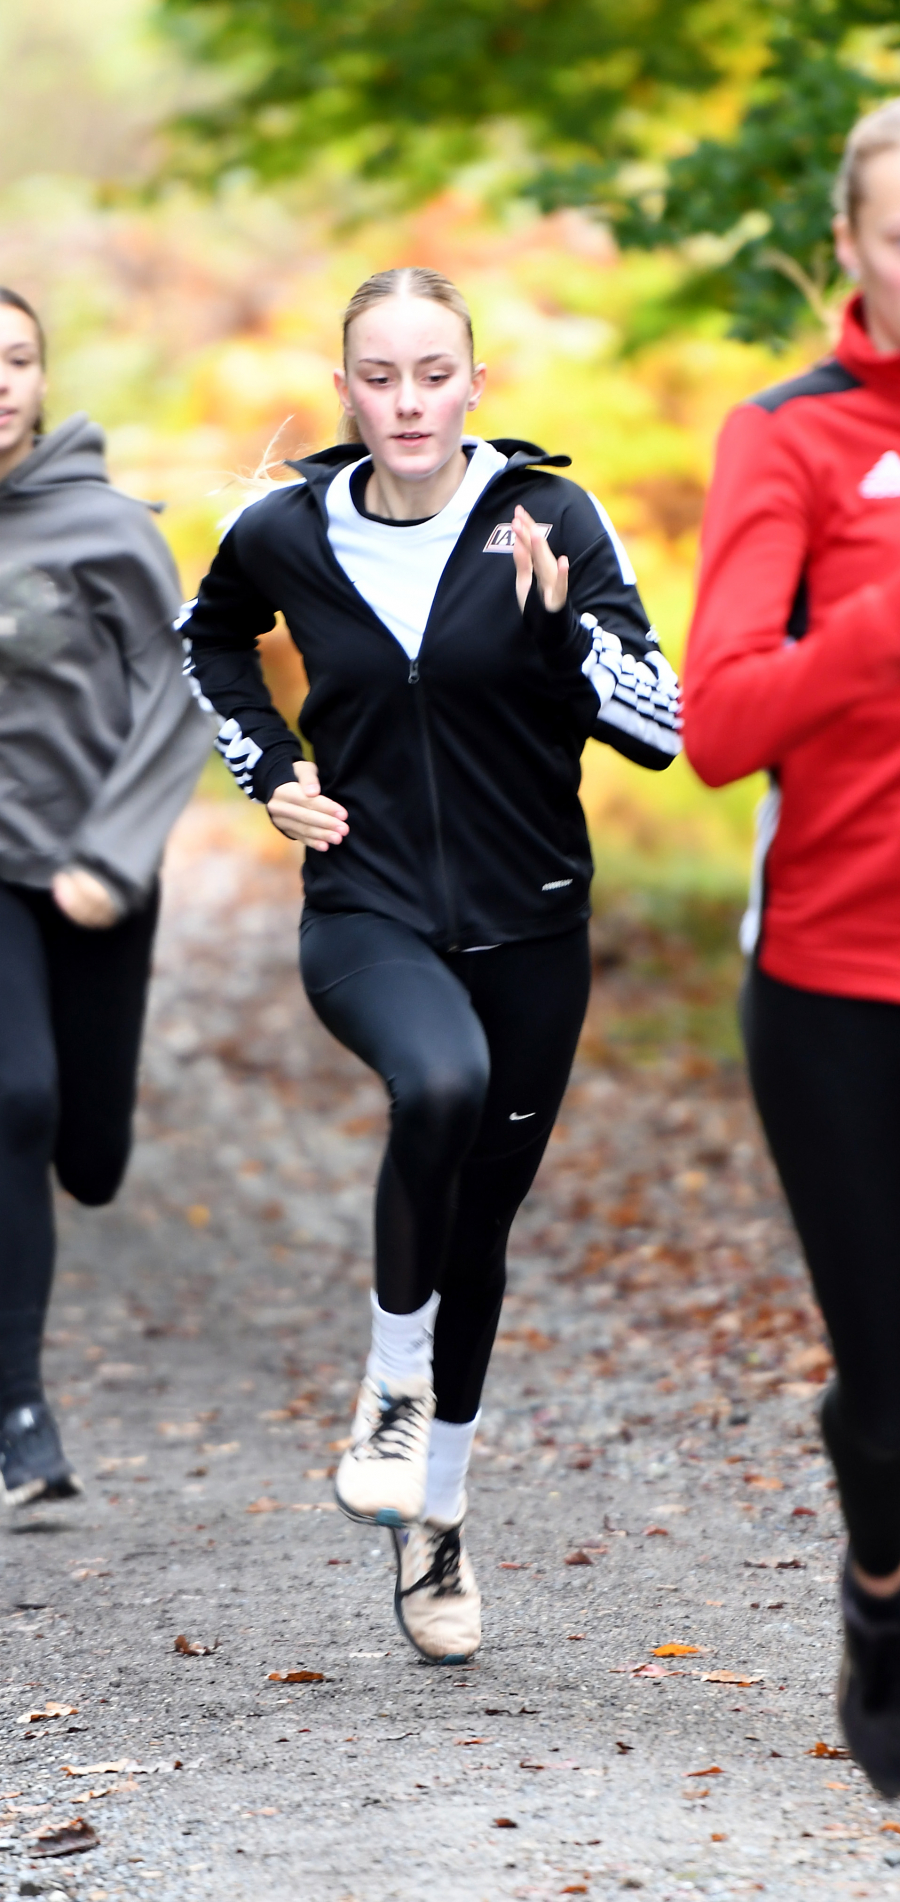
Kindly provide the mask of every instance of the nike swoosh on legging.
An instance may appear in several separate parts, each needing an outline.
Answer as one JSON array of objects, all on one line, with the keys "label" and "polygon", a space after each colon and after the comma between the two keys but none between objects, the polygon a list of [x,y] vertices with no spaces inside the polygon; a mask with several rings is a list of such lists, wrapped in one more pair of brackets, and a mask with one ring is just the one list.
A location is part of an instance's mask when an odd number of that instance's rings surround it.
[{"label": "nike swoosh on legging", "polygon": [[514,1121],[527,1120],[536,1114],[535,1112],[521,1113],[511,1112],[508,1120]]}]

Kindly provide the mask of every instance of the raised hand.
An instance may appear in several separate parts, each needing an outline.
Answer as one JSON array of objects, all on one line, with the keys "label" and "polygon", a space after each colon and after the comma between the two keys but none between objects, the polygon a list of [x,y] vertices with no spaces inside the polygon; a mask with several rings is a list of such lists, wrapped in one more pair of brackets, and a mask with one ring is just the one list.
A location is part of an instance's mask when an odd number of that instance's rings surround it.
[{"label": "raised hand", "polygon": [[340,844],[348,831],[348,814],[342,806],[321,794],[317,768],[310,762],[298,761],[294,763],[295,780],[277,787],[266,807],[273,825],[289,838],[303,843],[309,849],[324,853],[333,844]]},{"label": "raised hand", "polygon": [[562,609],[567,597],[569,564],[567,556],[555,557],[533,519],[522,505],[517,505],[512,522],[515,534],[514,557],[516,572],[516,591],[520,610],[524,612],[525,603],[532,585],[532,578],[536,577],[545,608],[554,613]]},{"label": "raised hand", "polygon": [[52,892],[56,905],[74,923],[87,929],[109,929],[123,916],[121,910],[105,885],[87,870],[77,867],[70,867],[57,873],[52,882]]}]

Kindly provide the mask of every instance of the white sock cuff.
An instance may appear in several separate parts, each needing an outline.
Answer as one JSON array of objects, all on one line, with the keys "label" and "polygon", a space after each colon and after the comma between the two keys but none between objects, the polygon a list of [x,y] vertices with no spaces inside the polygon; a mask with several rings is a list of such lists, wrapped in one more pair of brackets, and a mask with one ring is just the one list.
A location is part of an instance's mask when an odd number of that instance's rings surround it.
[{"label": "white sock cuff", "polygon": [[402,1381],[406,1376],[431,1378],[434,1328],[440,1297],[435,1291],[417,1311],[403,1315],[394,1314],[381,1308],[374,1289],[371,1293],[372,1343],[365,1371],[374,1379]]},{"label": "white sock cuff", "polygon": [[430,1437],[425,1510],[425,1517],[451,1524],[459,1517],[462,1508],[466,1479],[474,1441],[482,1417],[480,1409],[472,1421],[459,1424],[447,1422],[436,1418],[432,1421]]}]

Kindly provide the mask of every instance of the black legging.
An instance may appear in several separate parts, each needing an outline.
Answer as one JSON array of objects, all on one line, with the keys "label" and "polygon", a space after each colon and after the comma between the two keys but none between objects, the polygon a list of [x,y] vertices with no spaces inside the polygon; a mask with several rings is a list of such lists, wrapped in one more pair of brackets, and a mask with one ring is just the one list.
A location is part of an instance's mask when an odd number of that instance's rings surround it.
[{"label": "black legging", "polygon": [[396,1313],[413,1312],[437,1288],[442,1292],[434,1343],[434,1379],[438,1417],[452,1423],[468,1422],[476,1414],[504,1295],[506,1242],[514,1215],[533,1182],[566,1086],[587,1002],[591,971],[586,925],[560,936],[463,953],[439,954],[409,928],[369,913],[328,914],[305,909],[301,927],[301,971],[311,1004],[328,1029],[382,1076],[391,1097],[391,1133],[379,1180],[376,1204],[376,1287],[381,1307]]},{"label": "black legging", "polygon": [[158,905],[157,890],[143,909],[108,930],[87,930],[70,923],[47,893],[0,883],[0,1411],[41,1398],[40,1348],[53,1271],[54,1235],[49,1168],[53,1162],[60,1183],[83,1204],[97,1205],[110,1201],[120,1184],[128,1158],[141,1033]]},{"label": "black legging", "polygon": [[865,1570],[884,1576],[900,1563],[900,1005],[798,990],[751,968],[744,987],[742,1016],[751,1080],[759,1112],[805,1253],[832,1342],[839,1376],[822,1409],[825,1435],[835,1466],[854,1553]]}]

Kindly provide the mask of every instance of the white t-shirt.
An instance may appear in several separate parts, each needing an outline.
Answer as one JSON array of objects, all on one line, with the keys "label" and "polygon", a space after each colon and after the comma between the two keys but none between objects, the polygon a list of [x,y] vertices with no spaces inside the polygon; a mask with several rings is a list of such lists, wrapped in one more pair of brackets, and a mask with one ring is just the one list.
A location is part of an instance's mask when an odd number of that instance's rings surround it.
[{"label": "white t-shirt", "polygon": [[360,467],[371,466],[357,460],[341,468],[326,492],[329,539],[336,558],[352,583],[412,660],[418,656],[424,631],[443,570],[470,513],[493,476],[505,466],[507,459],[482,438],[463,438],[464,447],[474,445],[462,483],[442,511],[418,525],[383,524],[360,514],[353,501],[349,484]]}]

